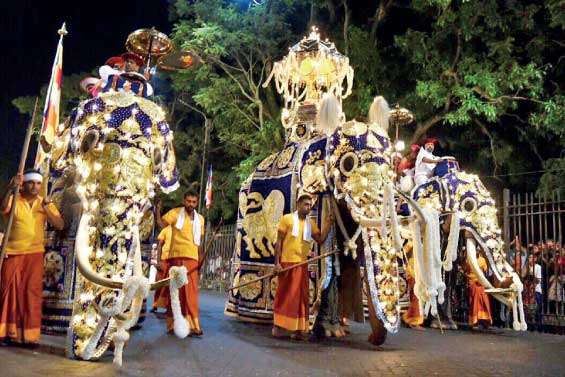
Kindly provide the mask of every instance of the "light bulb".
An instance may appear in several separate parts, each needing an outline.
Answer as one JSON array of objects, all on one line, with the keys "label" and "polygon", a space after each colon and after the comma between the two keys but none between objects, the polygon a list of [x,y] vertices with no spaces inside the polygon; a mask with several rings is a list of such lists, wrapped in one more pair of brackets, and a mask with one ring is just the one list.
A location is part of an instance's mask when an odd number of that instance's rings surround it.
[{"label": "light bulb", "polygon": [[402,140],[398,140],[395,145],[395,150],[398,152],[402,152],[405,148],[405,142]]}]

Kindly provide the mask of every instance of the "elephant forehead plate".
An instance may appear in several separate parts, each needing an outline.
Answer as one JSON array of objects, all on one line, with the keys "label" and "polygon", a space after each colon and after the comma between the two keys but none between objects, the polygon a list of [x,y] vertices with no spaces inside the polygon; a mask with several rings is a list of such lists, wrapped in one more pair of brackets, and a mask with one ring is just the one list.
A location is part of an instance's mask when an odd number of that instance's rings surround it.
[{"label": "elephant forehead plate", "polygon": [[365,134],[367,131],[367,126],[366,124],[354,121],[349,121],[351,122],[346,122],[343,126],[343,133],[348,136],[357,136]]},{"label": "elephant forehead plate", "polygon": [[119,145],[112,143],[107,143],[104,147],[102,155],[103,159],[103,161],[105,161],[107,165],[119,162],[121,158],[121,148]]}]

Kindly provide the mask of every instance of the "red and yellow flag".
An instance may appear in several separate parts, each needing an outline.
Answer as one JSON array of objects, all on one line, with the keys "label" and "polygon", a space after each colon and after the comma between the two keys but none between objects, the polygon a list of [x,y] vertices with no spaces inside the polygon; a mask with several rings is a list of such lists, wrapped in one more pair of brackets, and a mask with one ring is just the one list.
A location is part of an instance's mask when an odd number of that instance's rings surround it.
[{"label": "red and yellow flag", "polygon": [[62,77],[63,49],[63,38],[67,33],[65,27],[65,23],[58,32],[60,36],[52,70],[51,78],[49,84],[43,114],[43,119],[39,142],[34,166],[38,170],[48,155],[48,151],[45,151],[43,146],[51,146],[55,137],[59,123],[60,104]]}]

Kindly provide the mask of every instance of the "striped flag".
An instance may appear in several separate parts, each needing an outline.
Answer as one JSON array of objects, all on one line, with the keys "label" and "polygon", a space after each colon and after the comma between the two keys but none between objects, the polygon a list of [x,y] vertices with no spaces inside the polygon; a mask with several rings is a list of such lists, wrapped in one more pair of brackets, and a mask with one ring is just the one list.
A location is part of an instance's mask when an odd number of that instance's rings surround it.
[{"label": "striped flag", "polygon": [[62,27],[58,32],[60,36],[55,57],[45,103],[43,114],[42,126],[40,136],[40,142],[38,146],[34,167],[38,170],[48,155],[48,151],[44,150],[43,145],[51,146],[55,137],[59,123],[60,105],[62,77],[63,49],[63,38],[67,33],[64,22]]},{"label": "striped flag", "polygon": [[206,187],[205,199],[205,203],[206,209],[209,209],[212,205],[213,194],[212,191],[212,186],[213,174],[212,165],[209,165],[208,171],[208,175]]}]

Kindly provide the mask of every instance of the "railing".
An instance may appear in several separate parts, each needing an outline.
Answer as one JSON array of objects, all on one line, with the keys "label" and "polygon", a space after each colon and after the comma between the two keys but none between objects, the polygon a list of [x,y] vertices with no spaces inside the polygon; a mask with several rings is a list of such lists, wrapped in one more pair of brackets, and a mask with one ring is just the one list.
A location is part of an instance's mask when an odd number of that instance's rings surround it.
[{"label": "railing", "polygon": [[[565,331],[565,253],[563,242],[565,219],[565,202],[558,193],[549,197],[537,197],[532,193],[521,193],[513,194],[508,190],[503,191],[503,233],[506,245],[510,246],[508,250],[508,260],[522,276],[526,286],[534,284],[535,278],[532,267],[528,268],[528,256],[534,255],[534,263],[541,265],[541,306],[530,303],[526,305],[536,313],[530,313],[530,324],[540,329],[561,332]],[[521,242],[520,253],[516,252],[516,238]]]},{"label": "railing", "polygon": [[207,257],[201,269],[200,282],[201,288],[213,289],[223,291],[230,285],[230,264],[235,245],[235,234],[236,224],[222,226],[214,235],[214,239],[210,241],[209,237],[212,237],[212,231],[208,230],[206,237],[206,245],[208,245]]}]

